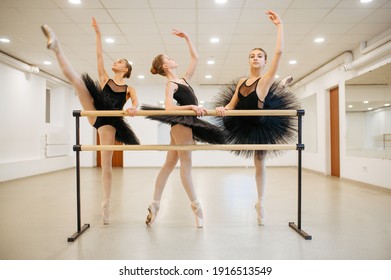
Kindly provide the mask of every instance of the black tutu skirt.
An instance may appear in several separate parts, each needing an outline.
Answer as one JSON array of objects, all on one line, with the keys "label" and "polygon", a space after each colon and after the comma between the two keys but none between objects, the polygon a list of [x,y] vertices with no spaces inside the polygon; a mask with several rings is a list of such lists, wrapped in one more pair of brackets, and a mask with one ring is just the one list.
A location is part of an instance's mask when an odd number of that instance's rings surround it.
[{"label": "black tutu skirt", "polygon": [[[291,144],[296,140],[297,132],[297,117],[293,116],[228,116],[224,117],[216,117],[216,124],[227,132],[227,143],[232,144]],[[263,109],[268,110],[296,110],[300,108],[298,100],[288,89],[282,86],[277,82],[274,82],[270,88],[268,93],[264,101]],[[236,88],[237,80],[230,85],[222,89],[215,101],[215,107],[226,106],[231,100]],[[233,152],[237,155],[243,156],[248,158],[254,155],[254,150],[239,150]],[[263,156],[270,155],[277,155],[279,151],[259,151]]]},{"label": "black tutu skirt", "polygon": [[[191,128],[193,133],[193,139],[197,141],[202,142],[213,144],[225,144],[225,132],[218,127],[206,121],[204,121],[194,116],[176,116],[165,115],[161,116],[149,116],[145,118],[155,120],[172,126],[178,124]],[[164,110],[163,108],[155,106],[149,105],[142,105],[141,108],[143,110]]]},{"label": "black tutu skirt", "polygon": [[[140,144],[139,140],[128,123],[127,123],[123,117],[97,117],[97,122],[100,126],[105,125],[109,125],[113,126],[116,130],[115,136],[116,140],[122,143],[129,145],[135,145]],[[86,86],[94,101],[94,106],[96,110],[120,110],[114,107],[115,101],[111,96],[102,90],[98,82],[94,82],[88,74],[83,74],[82,79]]]}]

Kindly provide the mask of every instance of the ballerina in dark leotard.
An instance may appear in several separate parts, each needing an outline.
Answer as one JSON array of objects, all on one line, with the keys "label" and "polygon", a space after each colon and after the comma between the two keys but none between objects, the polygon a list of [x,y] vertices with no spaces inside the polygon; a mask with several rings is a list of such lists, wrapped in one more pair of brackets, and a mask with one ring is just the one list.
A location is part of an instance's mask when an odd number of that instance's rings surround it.
[{"label": "ballerina in dark leotard", "polygon": [[[216,110],[220,116],[226,117],[215,119],[220,122],[220,126],[228,132],[227,142],[231,144],[283,144],[290,143],[294,140],[295,132],[295,117],[267,116],[231,117],[225,116],[225,110],[239,109],[244,110],[269,109],[298,109],[298,102],[296,97],[286,89],[284,85],[290,81],[290,77],[280,83],[274,82],[275,76],[282,53],[283,49],[283,25],[279,16],[272,11],[267,11],[266,13],[271,21],[277,26],[277,41],[275,53],[267,71],[262,76],[262,71],[265,66],[267,59],[266,52],[260,48],[256,48],[251,51],[249,56],[250,74],[248,78],[243,78],[238,81],[235,86],[224,90],[216,102]],[[257,188],[258,199],[255,205],[257,216],[258,224],[263,226],[265,219],[265,207],[264,207],[266,183],[266,172],[265,163],[266,151],[237,151],[237,154],[247,156],[245,157],[254,156],[254,161],[256,173],[255,176]]]},{"label": "ballerina in dark leotard", "polygon": [[[173,30],[173,34],[186,40],[190,54],[190,63],[185,74],[180,79],[175,72],[178,65],[173,59],[164,54],[159,55],[153,60],[151,71],[152,74],[159,74],[167,78],[165,98],[165,110],[191,110],[195,111],[198,117],[203,116],[207,111],[198,105],[198,101],[191,86],[188,83],[194,73],[197,63],[198,55],[188,35],[180,30]],[[150,225],[154,222],[160,206],[160,202],[165,185],[168,178],[179,159],[180,163],[180,172],[182,183],[191,202],[191,208],[194,214],[197,227],[203,227],[203,214],[201,206],[198,200],[194,189],[191,172],[192,165],[191,158],[191,151],[168,151],[166,160],[158,175],[156,180],[153,201],[148,209],[149,213],[146,220],[146,224]],[[224,138],[223,131],[215,126],[194,116],[159,116],[157,117],[148,117],[171,125],[171,130],[170,135],[171,139],[170,144],[175,145],[193,144],[194,140],[212,143],[224,143]],[[150,106],[142,106],[141,108],[145,110],[158,108]]]},{"label": "ballerina in dark leotard", "polygon": [[[126,59],[119,59],[115,61],[112,66],[114,77],[110,78],[105,70],[103,62],[103,55],[101,41],[101,33],[94,17],[91,23],[96,33],[96,42],[99,83],[95,83],[87,74],[80,76],[74,69],[66,57],[55,34],[46,24],[41,27],[48,40],[47,44],[47,48],[54,51],[62,71],[68,80],[76,90],[79,100],[84,110],[121,110],[130,97],[133,106],[127,109],[127,113],[132,116],[135,115],[138,102],[135,89],[126,85],[123,80],[130,77],[132,67]],[[101,145],[114,145],[115,140],[128,144],[138,144],[139,141],[130,127],[122,117],[91,117],[88,118],[89,123],[97,129],[100,139]],[[102,214],[103,224],[109,224],[109,212],[112,182],[112,161],[113,151],[101,151],[102,180],[103,186]]]}]

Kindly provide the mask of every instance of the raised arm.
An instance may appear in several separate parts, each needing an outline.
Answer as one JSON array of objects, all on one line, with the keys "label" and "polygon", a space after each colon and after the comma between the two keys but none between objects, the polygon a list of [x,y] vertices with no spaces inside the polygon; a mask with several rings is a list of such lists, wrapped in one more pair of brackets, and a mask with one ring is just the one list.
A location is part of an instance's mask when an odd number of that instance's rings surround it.
[{"label": "raised arm", "polygon": [[186,72],[184,76],[182,77],[189,81],[193,75],[195,71],[198,61],[198,54],[189,36],[184,32],[180,30],[174,29],[173,30],[172,34],[185,39],[189,49],[190,57],[190,62]]},{"label": "raised arm", "polygon": [[97,64],[98,69],[99,81],[102,88],[107,82],[109,78],[109,77],[106,71],[105,71],[103,59],[103,52],[101,40],[101,35],[100,30],[95,18],[93,16],[92,21],[92,27],[94,28],[96,35],[96,44]]},{"label": "raised arm", "polygon": [[268,91],[268,89],[274,81],[274,78],[277,72],[278,67],[282,54],[284,47],[284,38],[283,25],[282,21],[278,15],[274,12],[269,10],[266,13],[273,24],[275,24],[277,28],[277,37],[275,51],[274,55],[270,64],[268,70],[264,75],[262,79],[264,84],[267,88]]}]

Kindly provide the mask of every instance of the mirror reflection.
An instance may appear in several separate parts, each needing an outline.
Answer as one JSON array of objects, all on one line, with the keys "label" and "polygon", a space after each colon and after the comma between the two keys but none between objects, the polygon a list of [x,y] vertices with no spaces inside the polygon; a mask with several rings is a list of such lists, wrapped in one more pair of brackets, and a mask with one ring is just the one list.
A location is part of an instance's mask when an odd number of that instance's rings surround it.
[{"label": "mirror reflection", "polygon": [[354,78],[350,80],[346,81],[346,102],[345,106],[346,114],[346,151],[349,156],[370,157],[385,159],[391,159],[391,68],[391,64],[387,64],[374,70]]}]

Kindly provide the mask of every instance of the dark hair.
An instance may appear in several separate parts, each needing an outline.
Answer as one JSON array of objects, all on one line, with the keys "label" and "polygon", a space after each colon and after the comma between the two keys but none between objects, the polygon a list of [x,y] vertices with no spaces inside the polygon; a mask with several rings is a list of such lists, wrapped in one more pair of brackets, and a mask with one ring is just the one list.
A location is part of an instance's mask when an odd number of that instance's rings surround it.
[{"label": "dark hair", "polygon": [[132,66],[131,65],[127,59],[122,59],[125,61],[126,65],[126,66],[128,69],[128,71],[124,74],[124,78],[130,78],[132,70]]},{"label": "dark hair", "polygon": [[261,48],[253,48],[250,52],[250,53],[255,50],[258,50],[263,52],[265,56],[265,60],[267,60],[267,53]]},{"label": "dark hair", "polygon": [[164,58],[163,54],[159,54],[159,55],[155,57],[152,63],[152,65],[150,71],[153,75],[160,74],[158,75],[166,76],[166,74],[163,67],[164,61],[163,63],[163,58]]}]

